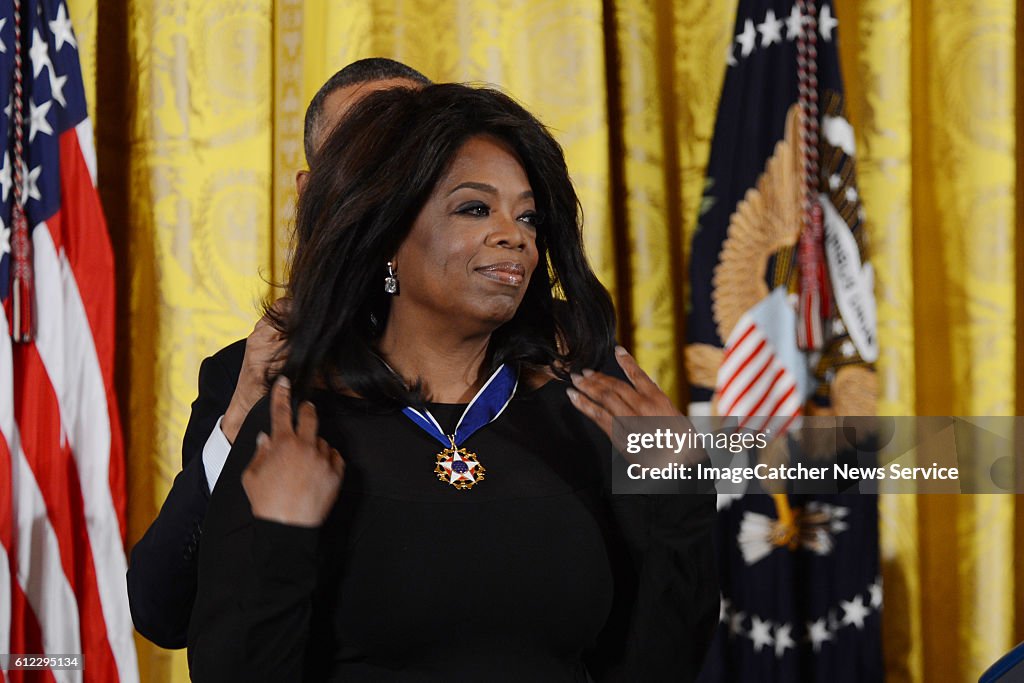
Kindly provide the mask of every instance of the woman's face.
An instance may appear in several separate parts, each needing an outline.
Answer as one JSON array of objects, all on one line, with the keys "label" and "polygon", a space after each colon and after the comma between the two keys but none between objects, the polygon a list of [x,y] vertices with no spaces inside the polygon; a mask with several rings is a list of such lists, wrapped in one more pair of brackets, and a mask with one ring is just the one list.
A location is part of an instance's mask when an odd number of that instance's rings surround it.
[{"label": "woman's face", "polygon": [[474,331],[489,331],[512,318],[521,302],[538,261],[536,242],[537,216],[531,187],[516,154],[504,142],[489,136],[478,136],[469,139],[457,153],[446,175],[441,178],[417,217],[410,232],[399,248],[394,260],[400,289],[392,301],[391,316],[411,316],[410,320],[440,320],[453,325],[467,325]]}]

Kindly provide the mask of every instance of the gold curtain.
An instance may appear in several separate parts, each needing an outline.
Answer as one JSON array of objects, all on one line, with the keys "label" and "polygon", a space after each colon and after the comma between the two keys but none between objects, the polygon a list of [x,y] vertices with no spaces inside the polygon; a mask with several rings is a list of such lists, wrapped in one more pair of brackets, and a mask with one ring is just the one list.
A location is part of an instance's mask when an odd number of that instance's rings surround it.
[{"label": "gold curtain", "polygon": [[[196,0],[70,0],[97,137],[101,188],[119,260],[119,387],[130,458],[130,543],[143,534],[180,466],[180,445],[201,359],[248,332],[256,318],[256,303],[282,271],[294,202],[294,172],[303,166],[301,136],[304,107],[321,83],[338,68],[360,57],[383,55],[409,63],[434,79],[498,83],[549,124],[562,142],[584,206],[589,256],[620,309],[620,337],[669,394],[686,403],[682,358],[689,242],[694,230],[736,3],[707,0],[652,1],[428,0],[243,0],[213,3]],[[882,414],[1022,415],[1024,347],[1016,342],[1024,308],[1018,285],[1022,271],[1019,169],[1016,66],[1022,62],[1015,4],[1004,0],[835,0],[850,114],[857,133],[859,178],[877,276]],[[970,680],[1024,636],[1023,510],[1012,496],[889,496],[880,501],[886,661],[890,681]],[[184,658],[139,641],[143,681],[186,681]]]}]

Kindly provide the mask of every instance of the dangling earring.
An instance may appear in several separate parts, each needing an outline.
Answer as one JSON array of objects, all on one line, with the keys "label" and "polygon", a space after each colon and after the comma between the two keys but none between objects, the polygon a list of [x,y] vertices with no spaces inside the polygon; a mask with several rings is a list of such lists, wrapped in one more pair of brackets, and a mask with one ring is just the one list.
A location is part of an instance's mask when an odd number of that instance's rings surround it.
[{"label": "dangling earring", "polygon": [[384,282],[384,291],[390,295],[396,295],[398,292],[398,280],[393,268],[393,262],[389,261],[387,265],[388,274]]}]

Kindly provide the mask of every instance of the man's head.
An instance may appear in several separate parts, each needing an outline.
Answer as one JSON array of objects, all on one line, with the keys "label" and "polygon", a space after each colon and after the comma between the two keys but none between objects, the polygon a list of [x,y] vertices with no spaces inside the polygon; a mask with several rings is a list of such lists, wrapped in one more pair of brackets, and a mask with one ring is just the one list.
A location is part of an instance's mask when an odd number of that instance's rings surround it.
[{"label": "man's head", "polygon": [[[328,134],[351,108],[365,96],[379,90],[395,87],[420,87],[432,84],[428,78],[413,68],[391,59],[375,57],[359,60],[348,65],[329,78],[312,98],[305,115],[303,139],[307,165],[311,165],[316,152]],[[309,171],[300,169],[296,174],[296,187],[299,194],[303,191]]]},{"label": "man's head", "polygon": [[350,64],[331,76],[313,97],[306,112],[304,127],[304,148],[307,164],[311,164],[316,151],[326,136],[353,105],[372,92],[393,87],[420,87],[431,84],[430,79],[411,67],[391,59],[375,57],[359,60]]}]

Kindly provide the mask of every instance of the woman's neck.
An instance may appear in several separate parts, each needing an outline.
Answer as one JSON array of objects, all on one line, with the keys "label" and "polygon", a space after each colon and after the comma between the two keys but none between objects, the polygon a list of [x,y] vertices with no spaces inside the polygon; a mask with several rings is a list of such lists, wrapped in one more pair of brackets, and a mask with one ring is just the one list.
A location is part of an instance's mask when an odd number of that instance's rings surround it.
[{"label": "woman's neck", "polygon": [[380,351],[387,363],[407,381],[422,380],[432,401],[443,403],[465,403],[472,399],[487,378],[480,376],[488,349],[490,334],[465,337],[451,331],[439,331],[435,334],[422,329],[406,330],[392,320],[388,324],[380,343]]}]

